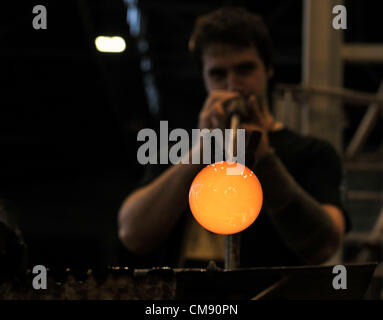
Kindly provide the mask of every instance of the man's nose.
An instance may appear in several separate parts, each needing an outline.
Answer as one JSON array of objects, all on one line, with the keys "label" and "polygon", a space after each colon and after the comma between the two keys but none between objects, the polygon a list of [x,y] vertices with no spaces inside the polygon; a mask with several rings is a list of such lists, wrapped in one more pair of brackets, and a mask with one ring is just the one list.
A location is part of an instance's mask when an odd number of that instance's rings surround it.
[{"label": "man's nose", "polygon": [[236,72],[229,72],[227,78],[227,90],[230,91],[242,93],[244,88],[243,87],[242,82],[239,76],[234,73]]}]

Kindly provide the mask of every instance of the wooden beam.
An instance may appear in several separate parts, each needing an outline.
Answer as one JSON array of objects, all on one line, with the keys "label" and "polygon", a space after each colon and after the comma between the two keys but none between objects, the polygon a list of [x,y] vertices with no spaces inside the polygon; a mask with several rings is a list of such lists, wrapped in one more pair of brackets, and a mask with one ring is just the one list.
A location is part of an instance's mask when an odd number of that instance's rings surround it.
[{"label": "wooden beam", "polygon": [[341,48],[341,56],[343,60],[349,62],[374,63],[383,63],[383,44],[370,44],[356,43],[354,44],[344,44]]},{"label": "wooden beam", "polygon": [[308,99],[312,95],[324,95],[333,98],[341,99],[343,101],[355,105],[364,105],[367,109],[367,105],[370,104],[375,103],[383,107],[383,94],[371,94],[359,91],[337,87],[336,88],[332,87],[316,85],[301,85],[281,84],[277,84],[274,91],[290,91],[296,94],[302,94],[304,99]]},{"label": "wooden beam", "polygon": [[[306,85],[315,85],[331,87],[343,87],[343,64],[340,55],[340,48],[343,42],[343,30],[335,30],[332,26],[332,8],[336,5],[342,4],[343,1],[327,0],[329,1],[303,0],[303,41],[302,82]],[[308,114],[301,114],[302,119],[308,119],[301,125],[304,129],[303,134],[309,134],[325,140],[329,142],[336,148],[338,152],[342,152],[344,119],[343,110],[335,105],[340,102],[335,102],[326,96],[318,96],[311,98],[309,107],[303,110]]]},{"label": "wooden beam", "polygon": [[[369,106],[367,111],[357,129],[349,145],[346,150],[345,154],[346,158],[350,159],[354,157],[362,148],[373,128],[377,122],[382,109],[383,104],[379,105],[374,103]],[[383,93],[383,81],[382,81],[378,91],[379,93]]]}]

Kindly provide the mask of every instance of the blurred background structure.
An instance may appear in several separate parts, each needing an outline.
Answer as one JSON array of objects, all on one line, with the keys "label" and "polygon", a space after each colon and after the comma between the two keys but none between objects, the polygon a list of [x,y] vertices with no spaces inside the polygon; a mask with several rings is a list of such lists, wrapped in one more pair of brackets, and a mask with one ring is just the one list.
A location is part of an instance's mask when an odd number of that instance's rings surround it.
[{"label": "blurred background structure", "polygon": [[[274,112],[290,126],[305,133],[321,136],[330,140],[342,155],[345,166],[345,205],[352,219],[353,229],[344,245],[343,257],[344,261],[355,261],[364,243],[372,255],[362,258],[382,261],[382,227],[376,228],[383,205],[382,103],[382,96],[376,96],[383,78],[382,23],[377,2],[354,0],[335,1],[295,0],[244,1],[106,0],[69,0],[64,2],[52,1],[26,1],[4,5],[0,27],[0,76],[1,80],[0,125],[0,197],[11,201],[18,209],[20,226],[28,247],[30,265],[89,267],[112,265],[132,265],[136,258],[123,249],[117,238],[117,212],[122,201],[137,184],[143,171],[136,159],[138,130],[147,127],[155,127],[159,120],[168,120],[170,128],[195,127],[199,110],[206,96],[199,69],[187,51],[188,40],[196,17],[226,4],[239,5],[262,15],[270,29],[275,49]],[[100,53],[95,46],[96,36],[120,36],[126,41],[126,50],[120,53]],[[333,5],[344,4],[347,9],[347,30],[325,31],[321,24],[330,24],[334,15],[330,12]],[[39,4],[47,8],[47,30],[36,30],[32,27],[33,7]],[[318,82],[310,62],[321,52],[328,54],[326,68],[318,71],[328,76],[326,80]],[[322,118],[318,128],[310,118],[310,107]],[[375,227],[373,242],[369,237]],[[334,89],[345,88],[353,91],[338,90]]]}]

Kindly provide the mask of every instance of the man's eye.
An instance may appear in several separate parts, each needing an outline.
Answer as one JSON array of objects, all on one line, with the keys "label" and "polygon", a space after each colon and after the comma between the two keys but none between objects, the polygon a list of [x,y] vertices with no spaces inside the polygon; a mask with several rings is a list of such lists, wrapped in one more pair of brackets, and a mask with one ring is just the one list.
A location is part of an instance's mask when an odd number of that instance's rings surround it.
[{"label": "man's eye", "polygon": [[210,72],[210,76],[214,79],[222,79],[226,76],[226,72],[222,70],[213,70]]},{"label": "man's eye", "polygon": [[247,65],[239,66],[236,68],[236,73],[240,75],[250,75],[256,68],[256,66],[252,64],[251,65]]}]

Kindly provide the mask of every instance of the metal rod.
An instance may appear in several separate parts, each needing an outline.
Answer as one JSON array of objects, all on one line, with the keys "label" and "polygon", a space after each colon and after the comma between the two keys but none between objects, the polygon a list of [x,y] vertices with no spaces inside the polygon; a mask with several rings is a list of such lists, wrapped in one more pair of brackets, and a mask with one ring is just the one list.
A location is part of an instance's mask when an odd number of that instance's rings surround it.
[{"label": "metal rod", "polygon": [[[225,262],[224,266],[226,270],[234,269],[240,267],[240,233],[230,235],[225,235]],[[237,132],[240,123],[240,119],[238,115],[234,114],[231,118],[231,123],[230,128],[232,129],[228,146],[228,160],[233,162],[234,154],[234,150],[236,150]]]},{"label": "metal rod", "polygon": [[230,235],[226,235],[225,242],[225,266],[224,266],[226,270],[231,270],[237,268],[239,268],[240,264],[240,233],[236,234]]}]

